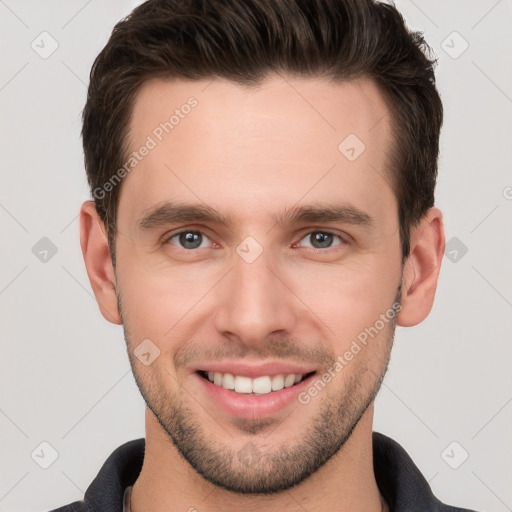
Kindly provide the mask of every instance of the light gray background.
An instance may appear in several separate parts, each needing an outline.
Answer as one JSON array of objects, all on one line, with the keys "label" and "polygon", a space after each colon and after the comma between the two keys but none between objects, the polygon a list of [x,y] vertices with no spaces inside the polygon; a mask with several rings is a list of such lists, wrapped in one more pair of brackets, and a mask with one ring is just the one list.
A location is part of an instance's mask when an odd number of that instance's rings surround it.
[{"label": "light gray background", "polygon": [[[79,500],[109,454],[123,442],[144,436],[144,405],[130,371],[121,327],[110,325],[100,315],[86,275],[79,244],[77,215],[81,202],[88,197],[79,133],[89,71],[94,58],[104,45],[114,24],[138,3],[130,0],[48,1],[0,0],[0,76],[1,162],[0,217],[2,229],[0,292],[0,442],[0,511],[42,511]],[[375,428],[400,442],[416,462],[440,499],[461,506],[500,512],[512,509],[512,387],[511,383],[512,271],[512,174],[510,170],[512,138],[512,54],[510,40],[512,1],[400,1],[396,3],[411,27],[422,30],[439,58],[437,77],[446,112],[442,137],[437,204],[444,212],[447,241],[456,238],[449,247],[458,252],[445,256],[434,309],[427,320],[414,328],[398,328],[390,370],[377,400]],[[40,57],[30,45],[47,30],[60,46],[47,60]],[[42,263],[31,250],[42,237],[49,237],[59,252]],[[46,457],[30,456],[46,440],[58,453],[58,459],[46,470],[37,465]],[[470,456],[457,470],[449,467],[461,462],[464,449]],[[463,49],[464,39],[470,47],[455,59]]]}]

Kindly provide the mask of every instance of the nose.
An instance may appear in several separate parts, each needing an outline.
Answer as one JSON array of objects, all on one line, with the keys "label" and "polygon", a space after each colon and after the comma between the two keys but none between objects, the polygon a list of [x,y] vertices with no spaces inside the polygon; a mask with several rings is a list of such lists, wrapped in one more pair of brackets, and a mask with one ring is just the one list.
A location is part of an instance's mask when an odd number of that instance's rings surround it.
[{"label": "nose", "polygon": [[271,335],[291,336],[297,322],[296,301],[290,286],[282,272],[272,267],[268,251],[264,251],[254,262],[249,263],[237,255],[234,256],[234,267],[222,282],[221,287],[218,291],[214,324],[217,332],[224,337],[245,345],[255,345],[267,343]]}]

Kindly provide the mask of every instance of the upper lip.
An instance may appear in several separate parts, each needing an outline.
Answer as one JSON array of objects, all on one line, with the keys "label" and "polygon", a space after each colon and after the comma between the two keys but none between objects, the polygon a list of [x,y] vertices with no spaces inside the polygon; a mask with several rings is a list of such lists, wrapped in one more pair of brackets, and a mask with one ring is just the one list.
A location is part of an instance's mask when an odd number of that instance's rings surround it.
[{"label": "upper lip", "polygon": [[282,374],[287,375],[291,374],[304,375],[315,371],[315,368],[295,363],[288,363],[279,361],[260,363],[250,363],[246,360],[242,361],[218,362],[205,363],[201,365],[197,365],[193,370],[195,372],[199,371],[210,372],[230,373],[236,376],[244,376],[252,378],[263,376],[273,376]]}]

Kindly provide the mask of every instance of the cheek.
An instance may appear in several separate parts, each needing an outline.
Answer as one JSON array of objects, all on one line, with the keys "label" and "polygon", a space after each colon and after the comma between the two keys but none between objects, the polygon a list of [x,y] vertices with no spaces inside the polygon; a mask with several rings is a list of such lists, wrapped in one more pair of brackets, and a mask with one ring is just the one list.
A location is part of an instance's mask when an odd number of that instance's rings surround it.
[{"label": "cheek", "polygon": [[172,331],[177,331],[187,322],[183,320],[201,309],[198,305],[202,298],[211,290],[222,275],[221,268],[207,263],[195,265],[186,264],[171,267],[168,261],[162,261],[157,258],[150,258],[132,253],[119,259],[118,272],[119,287],[122,295],[123,318],[134,341],[146,338],[158,340],[170,337]]},{"label": "cheek", "polygon": [[330,265],[316,265],[302,263],[300,267],[289,268],[287,281],[294,284],[291,287],[309,309],[315,313],[333,332],[327,331],[329,335],[339,340],[350,340],[366,328],[372,326],[393,304],[400,279],[400,267],[392,262],[397,258],[387,261],[380,255],[373,254],[353,259],[342,264]]}]

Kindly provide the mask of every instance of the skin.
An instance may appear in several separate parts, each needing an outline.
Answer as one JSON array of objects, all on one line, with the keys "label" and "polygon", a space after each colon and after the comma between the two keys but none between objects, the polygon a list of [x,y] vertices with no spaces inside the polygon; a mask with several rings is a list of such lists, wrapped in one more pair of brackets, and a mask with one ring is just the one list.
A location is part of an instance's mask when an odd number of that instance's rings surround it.
[{"label": "skin", "polygon": [[[402,269],[397,204],[385,167],[391,143],[388,109],[377,87],[368,78],[337,85],[318,78],[294,78],[274,75],[257,87],[246,87],[218,78],[212,81],[154,80],[145,83],[137,95],[130,124],[130,147],[137,150],[158,125],[193,95],[199,103],[123,180],[119,204],[115,272],[109,253],[105,228],[89,200],[81,208],[81,242],[88,275],[103,316],[112,323],[123,324],[133,372],[146,402],[146,450],[143,468],[133,488],[131,511],[208,510],[263,510],[267,512],[300,510],[379,511],[383,509],[373,472],[372,443],[373,400],[389,361],[395,325],[413,326],[427,318],[433,303],[445,243],[442,212],[432,207],[411,234],[411,253]],[[311,365],[320,376],[365,328],[372,326],[394,303],[401,284],[401,311],[305,406],[297,401],[269,417],[238,420],[216,406],[206,394],[193,367],[214,359],[235,362],[290,361]],[[142,231],[138,221],[153,208],[168,200],[206,205],[233,219],[233,224],[182,222]],[[273,216],[295,206],[330,204],[341,200],[367,213],[373,219],[371,227],[342,221],[276,225]],[[243,493],[225,489],[228,481],[243,486],[262,484],[269,473],[282,479],[298,467],[314,467],[312,475],[303,474],[292,488],[267,494]],[[337,148],[348,134],[356,134],[367,148],[355,161],[349,161]],[[146,338],[159,348],[161,354],[147,367],[134,356],[134,349]],[[264,250],[254,262],[248,264],[235,250],[250,235]],[[199,249],[185,249],[174,235],[184,229],[206,235]],[[314,249],[311,233],[336,233],[330,246]],[[308,437],[332,448],[320,462],[317,449],[304,442]],[[258,455],[256,463],[248,464],[239,457],[249,445]],[[193,437],[178,436],[179,421]],[[203,454],[216,454],[209,466]]]}]

